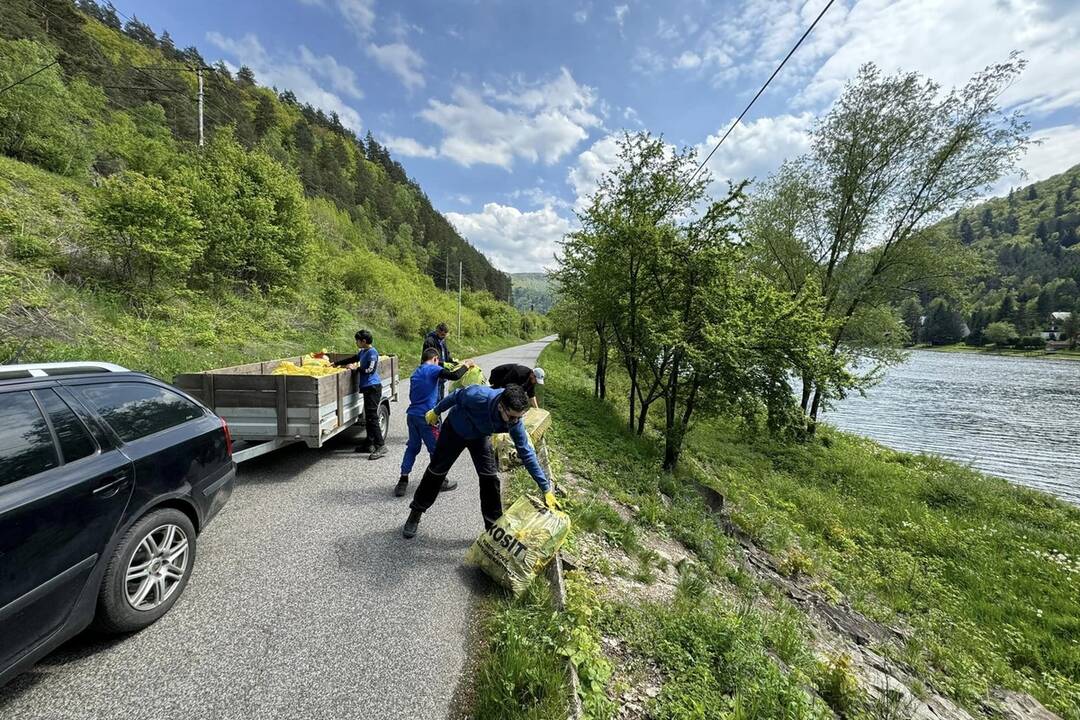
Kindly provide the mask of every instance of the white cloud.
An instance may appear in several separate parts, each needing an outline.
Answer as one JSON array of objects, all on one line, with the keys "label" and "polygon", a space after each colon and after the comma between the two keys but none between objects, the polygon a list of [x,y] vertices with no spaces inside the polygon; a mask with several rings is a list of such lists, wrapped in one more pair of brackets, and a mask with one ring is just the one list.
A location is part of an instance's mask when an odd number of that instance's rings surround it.
[{"label": "white cloud", "polygon": [[1001,98],[1003,104],[1016,105],[1029,112],[1041,113],[1080,105],[1080,77],[1075,70],[1080,64],[1080,5],[1051,7],[1047,0],[1006,0],[990,3],[944,3],[939,0],[904,0],[892,3],[862,1],[850,9],[841,31],[821,43],[831,54],[814,74],[805,93],[805,101],[829,100],[862,63],[873,60],[889,73],[900,68],[919,71],[949,87],[962,84],[985,66],[1003,61],[1013,49],[1022,51],[1030,63],[1023,75]]},{"label": "white cloud", "polygon": [[573,15],[574,20],[579,24],[585,24],[588,20],[591,8],[591,4],[586,4],[585,6],[576,11]]},{"label": "white cloud", "polygon": [[595,191],[602,177],[618,164],[618,134],[610,134],[598,140],[587,150],[579,154],[577,162],[569,171],[567,179],[577,198],[575,206],[580,212],[587,204],[589,199]]},{"label": "white cloud", "polygon": [[[337,113],[343,125],[358,133],[363,126],[359,113],[347,104],[340,95],[323,87],[317,75],[330,79],[331,85],[340,90],[337,85],[348,77],[340,72],[335,76],[328,68],[330,64],[325,64],[317,71],[313,71],[303,58],[306,48],[301,47],[297,56],[271,57],[254,34],[247,34],[238,39],[225,36],[212,30],[206,37],[210,43],[234,58],[237,63],[251,67],[261,85],[276,87],[281,90],[291,90],[301,102],[308,103],[329,113]],[[359,91],[353,78],[351,90]],[[333,67],[346,71],[335,61]]]},{"label": "white cloud", "polygon": [[629,10],[629,5],[618,5],[614,7],[614,20],[621,30],[624,24],[625,17]]},{"label": "white cloud", "polygon": [[664,70],[667,65],[667,60],[659,53],[643,45],[637,48],[634,55],[631,60],[631,69],[640,74],[651,75],[656,74]]},{"label": "white cloud", "polygon": [[[762,180],[778,168],[785,160],[792,159],[808,151],[810,139],[809,132],[814,116],[808,112],[797,115],[788,114],[763,118],[739,124],[711,158],[706,166],[717,183],[754,178]],[[715,133],[708,136],[697,148],[700,158],[706,157],[730,126],[730,122]]]},{"label": "white cloud", "polygon": [[410,157],[415,157],[434,158],[438,156],[438,152],[436,148],[424,145],[413,138],[405,137],[387,136],[382,143],[394,153],[401,156]]},{"label": "white cloud", "polygon": [[1008,176],[999,181],[985,196],[990,197],[1006,194],[1010,188],[1017,187],[1046,179],[1072,167],[1080,156],[1080,123],[1046,128],[1032,133],[1032,138],[1041,142],[1032,146],[1020,163],[1020,167],[1025,171],[1023,175],[1019,173]]},{"label": "white cloud", "polygon": [[674,67],[678,69],[693,69],[699,67],[702,63],[702,57],[691,51],[685,51],[674,62]]},{"label": "white cloud", "polygon": [[451,212],[446,214],[447,218],[461,234],[480,250],[500,269],[510,272],[540,271],[555,264],[554,257],[559,242],[571,228],[570,221],[559,215],[550,207],[524,212],[515,207],[496,203],[485,203],[482,212],[466,214]]},{"label": "white cloud", "polygon": [[353,70],[338,63],[335,58],[329,55],[317,56],[302,44],[299,48],[299,55],[301,63],[314,73],[322,76],[329,81],[334,89],[357,99],[361,99],[365,96],[358,86],[356,76]]},{"label": "white cloud", "polygon": [[658,20],[657,37],[665,41],[674,42],[680,38],[680,33],[675,23],[669,21],[663,17]]},{"label": "white cloud", "polygon": [[506,195],[515,200],[524,198],[530,202],[533,206],[545,208],[552,208],[569,209],[574,206],[569,202],[552,194],[545,191],[539,187],[533,187],[524,190],[520,189]]},{"label": "white cloud", "polygon": [[[1080,106],[1080,33],[1080,3],[1051,0],[996,0],[992,2],[960,2],[945,0],[853,0],[834,4],[774,82],[774,86],[799,91],[795,106],[819,109],[830,103],[862,64],[873,61],[886,72],[915,70],[949,87],[961,85],[984,67],[1005,60],[1011,51],[1020,49],[1031,65],[1000,100],[1035,114]],[[743,0],[734,8],[726,6],[707,27],[693,51],[702,57],[704,68],[715,65],[713,77],[716,84],[753,79],[756,83],[768,76],[825,5],[826,0]]]},{"label": "white cloud", "polygon": [[300,3],[304,5],[311,6],[325,7],[325,0],[299,0]]},{"label": "white cloud", "polygon": [[336,5],[345,19],[348,26],[360,39],[364,39],[371,35],[375,23],[374,0],[336,0]]},{"label": "white cloud", "polygon": [[[763,118],[739,125],[725,141],[705,166],[713,175],[714,185],[751,178],[763,179],[778,168],[785,159],[793,159],[809,150],[809,130],[814,118],[809,112],[796,115],[784,115]],[[567,181],[576,196],[575,208],[580,211],[586,207],[601,179],[618,164],[618,142],[622,137],[621,133],[611,133],[598,140],[587,150],[579,154],[576,163],[568,172]],[[696,145],[699,159],[704,159],[727,130],[727,125]],[[674,146],[667,144],[668,152],[674,152]]]},{"label": "white cloud", "polygon": [[440,154],[468,167],[477,164],[493,164],[509,169],[516,158],[554,164],[589,136],[587,128],[598,126],[601,120],[591,111],[596,99],[592,88],[578,84],[564,67],[558,77],[548,82],[528,85],[520,82],[514,87],[500,92],[488,87],[481,92],[458,86],[453,92],[449,102],[431,99],[419,116],[443,130]]},{"label": "white cloud", "polygon": [[425,79],[420,70],[424,65],[424,60],[417,52],[403,42],[398,42],[380,46],[375,44],[368,45],[367,54],[374,59],[379,66],[397,76],[408,90],[425,86]]},{"label": "white cloud", "polygon": [[643,127],[644,125],[637,111],[633,107],[627,106],[623,112],[623,119],[633,126]]}]

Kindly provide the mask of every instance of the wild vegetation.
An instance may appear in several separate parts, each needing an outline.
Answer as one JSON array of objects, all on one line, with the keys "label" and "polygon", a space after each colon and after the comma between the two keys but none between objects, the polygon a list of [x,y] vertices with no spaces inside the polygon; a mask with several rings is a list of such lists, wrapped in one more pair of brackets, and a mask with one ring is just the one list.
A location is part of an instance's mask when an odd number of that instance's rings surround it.
[{"label": "wild vegetation", "polygon": [[[578,589],[576,615],[589,614],[595,637],[577,657],[585,672],[601,679],[602,693],[590,686],[582,691],[589,718],[616,717],[615,707],[635,718],[819,718],[911,718],[917,704],[938,696],[979,718],[996,705],[995,687],[1030,693],[1063,718],[1080,719],[1080,654],[1076,649],[1080,603],[1074,590],[1080,571],[1080,510],[1041,493],[1021,488],[941,459],[896,452],[823,425],[812,443],[792,443],[769,432],[764,418],[713,418],[690,429],[681,461],[673,473],[657,469],[665,447],[659,422],[640,436],[628,429],[625,405],[594,397],[593,365],[554,344],[540,358],[550,374],[541,399],[554,418],[547,440],[558,453],[558,476],[570,493],[567,508],[575,522],[567,553],[578,566],[571,576]],[[506,718],[561,718],[567,692],[560,666],[573,624],[552,615],[542,582],[521,600],[498,599],[490,620],[494,640],[484,658],[480,696]],[[830,607],[837,617],[863,617],[889,632],[866,645],[897,679],[891,691],[882,693],[854,658],[864,640],[838,646],[836,633],[785,592],[790,584]],[[609,381],[614,399],[630,386],[624,370],[613,368]],[[772,558],[781,583],[759,572],[750,555]],[[724,502],[721,512],[704,500],[697,486],[711,487]],[[514,672],[503,670],[512,654]]]},{"label": "wild vegetation", "polygon": [[358,139],[335,118],[296,101],[292,94],[259,87],[249,69],[232,76],[223,65],[204,69],[208,101],[206,147],[197,147],[192,67],[206,67],[195,48],[181,51],[134,18],[122,27],[113,10],[88,1],[18,0],[0,7],[0,88],[0,127],[0,361],[93,357],[120,361],[163,375],[268,353],[327,344],[349,347],[351,332],[361,323],[413,343],[437,322],[457,320],[456,297],[439,289],[447,253],[466,264],[461,331],[463,337],[532,338],[543,321],[536,313],[518,313],[508,303],[510,282],[457,234],[373,137]]}]

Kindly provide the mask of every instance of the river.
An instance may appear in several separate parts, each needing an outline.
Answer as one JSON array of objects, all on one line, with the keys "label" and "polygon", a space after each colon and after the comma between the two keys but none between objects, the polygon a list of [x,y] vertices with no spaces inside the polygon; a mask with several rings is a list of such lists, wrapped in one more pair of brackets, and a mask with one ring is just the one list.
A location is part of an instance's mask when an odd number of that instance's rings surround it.
[{"label": "river", "polygon": [[981,471],[1054,494],[1070,502],[1080,503],[1080,361],[924,351],[913,351],[907,362],[888,370],[882,383],[868,390],[867,397],[850,396],[822,415],[825,421],[844,430],[862,434],[898,450],[937,454],[969,465]]}]

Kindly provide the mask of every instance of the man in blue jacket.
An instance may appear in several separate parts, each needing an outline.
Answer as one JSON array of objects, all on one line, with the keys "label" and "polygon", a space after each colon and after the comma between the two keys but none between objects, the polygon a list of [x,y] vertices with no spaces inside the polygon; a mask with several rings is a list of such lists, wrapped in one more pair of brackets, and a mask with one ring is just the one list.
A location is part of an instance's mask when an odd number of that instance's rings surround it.
[{"label": "man in blue jacket", "polygon": [[403,536],[410,539],[416,535],[422,513],[428,510],[437,498],[444,479],[463,450],[468,449],[479,477],[481,510],[485,528],[489,528],[503,514],[496,461],[490,438],[493,433],[509,433],[517,449],[518,456],[539,487],[549,508],[558,506],[550,485],[530,444],[522,419],[531,403],[521,386],[511,384],[502,390],[480,385],[468,386],[451,393],[425,415],[430,426],[437,424],[441,414],[449,410],[449,414],[443,424],[429,465],[410,503],[411,511],[403,529]]},{"label": "man in blue jacket", "polygon": [[[422,444],[427,447],[429,455],[435,451],[436,437],[434,429],[425,418],[426,413],[433,409],[437,402],[438,386],[445,380],[453,381],[461,378],[474,363],[468,360],[461,364],[453,372],[444,368],[439,364],[439,351],[430,347],[423,350],[421,365],[412,373],[410,380],[410,404],[406,412],[406,416],[409,435],[401,466],[400,477],[394,492],[395,496],[400,497],[405,495],[411,471]],[[441,490],[453,490],[457,483],[444,477]]]},{"label": "man in blue jacket", "polygon": [[[375,460],[383,457],[387,454],[378,414],[382,392],[382,381],[378,371],[379,353],[373,345],[373,335],[369,330],[361,329],[354,334],[358,350],[357,355],[332,363],[338,367],[346,366],[357,370],[358,393],[362,396],[366,428],[366,435],[370,452],[368,459]],[[360,452],[368,451],[362,446],[358,446],[355,451]]]}]

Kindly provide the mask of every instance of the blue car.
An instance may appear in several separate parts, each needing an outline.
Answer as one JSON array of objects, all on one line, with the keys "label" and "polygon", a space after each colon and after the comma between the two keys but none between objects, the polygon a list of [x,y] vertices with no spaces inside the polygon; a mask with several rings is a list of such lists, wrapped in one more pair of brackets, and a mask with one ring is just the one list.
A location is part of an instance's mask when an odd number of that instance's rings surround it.
[{"label": "blue car", "polygon": [[164,615],[181,595],[194,569],[198,535],[230,497],[236,473],[228,427],[219,417],[191,397],[160,380],[107,363],[54,363],[0,367],[0,686],[90,624],[105,632],[132,632],[145,627]]}]

